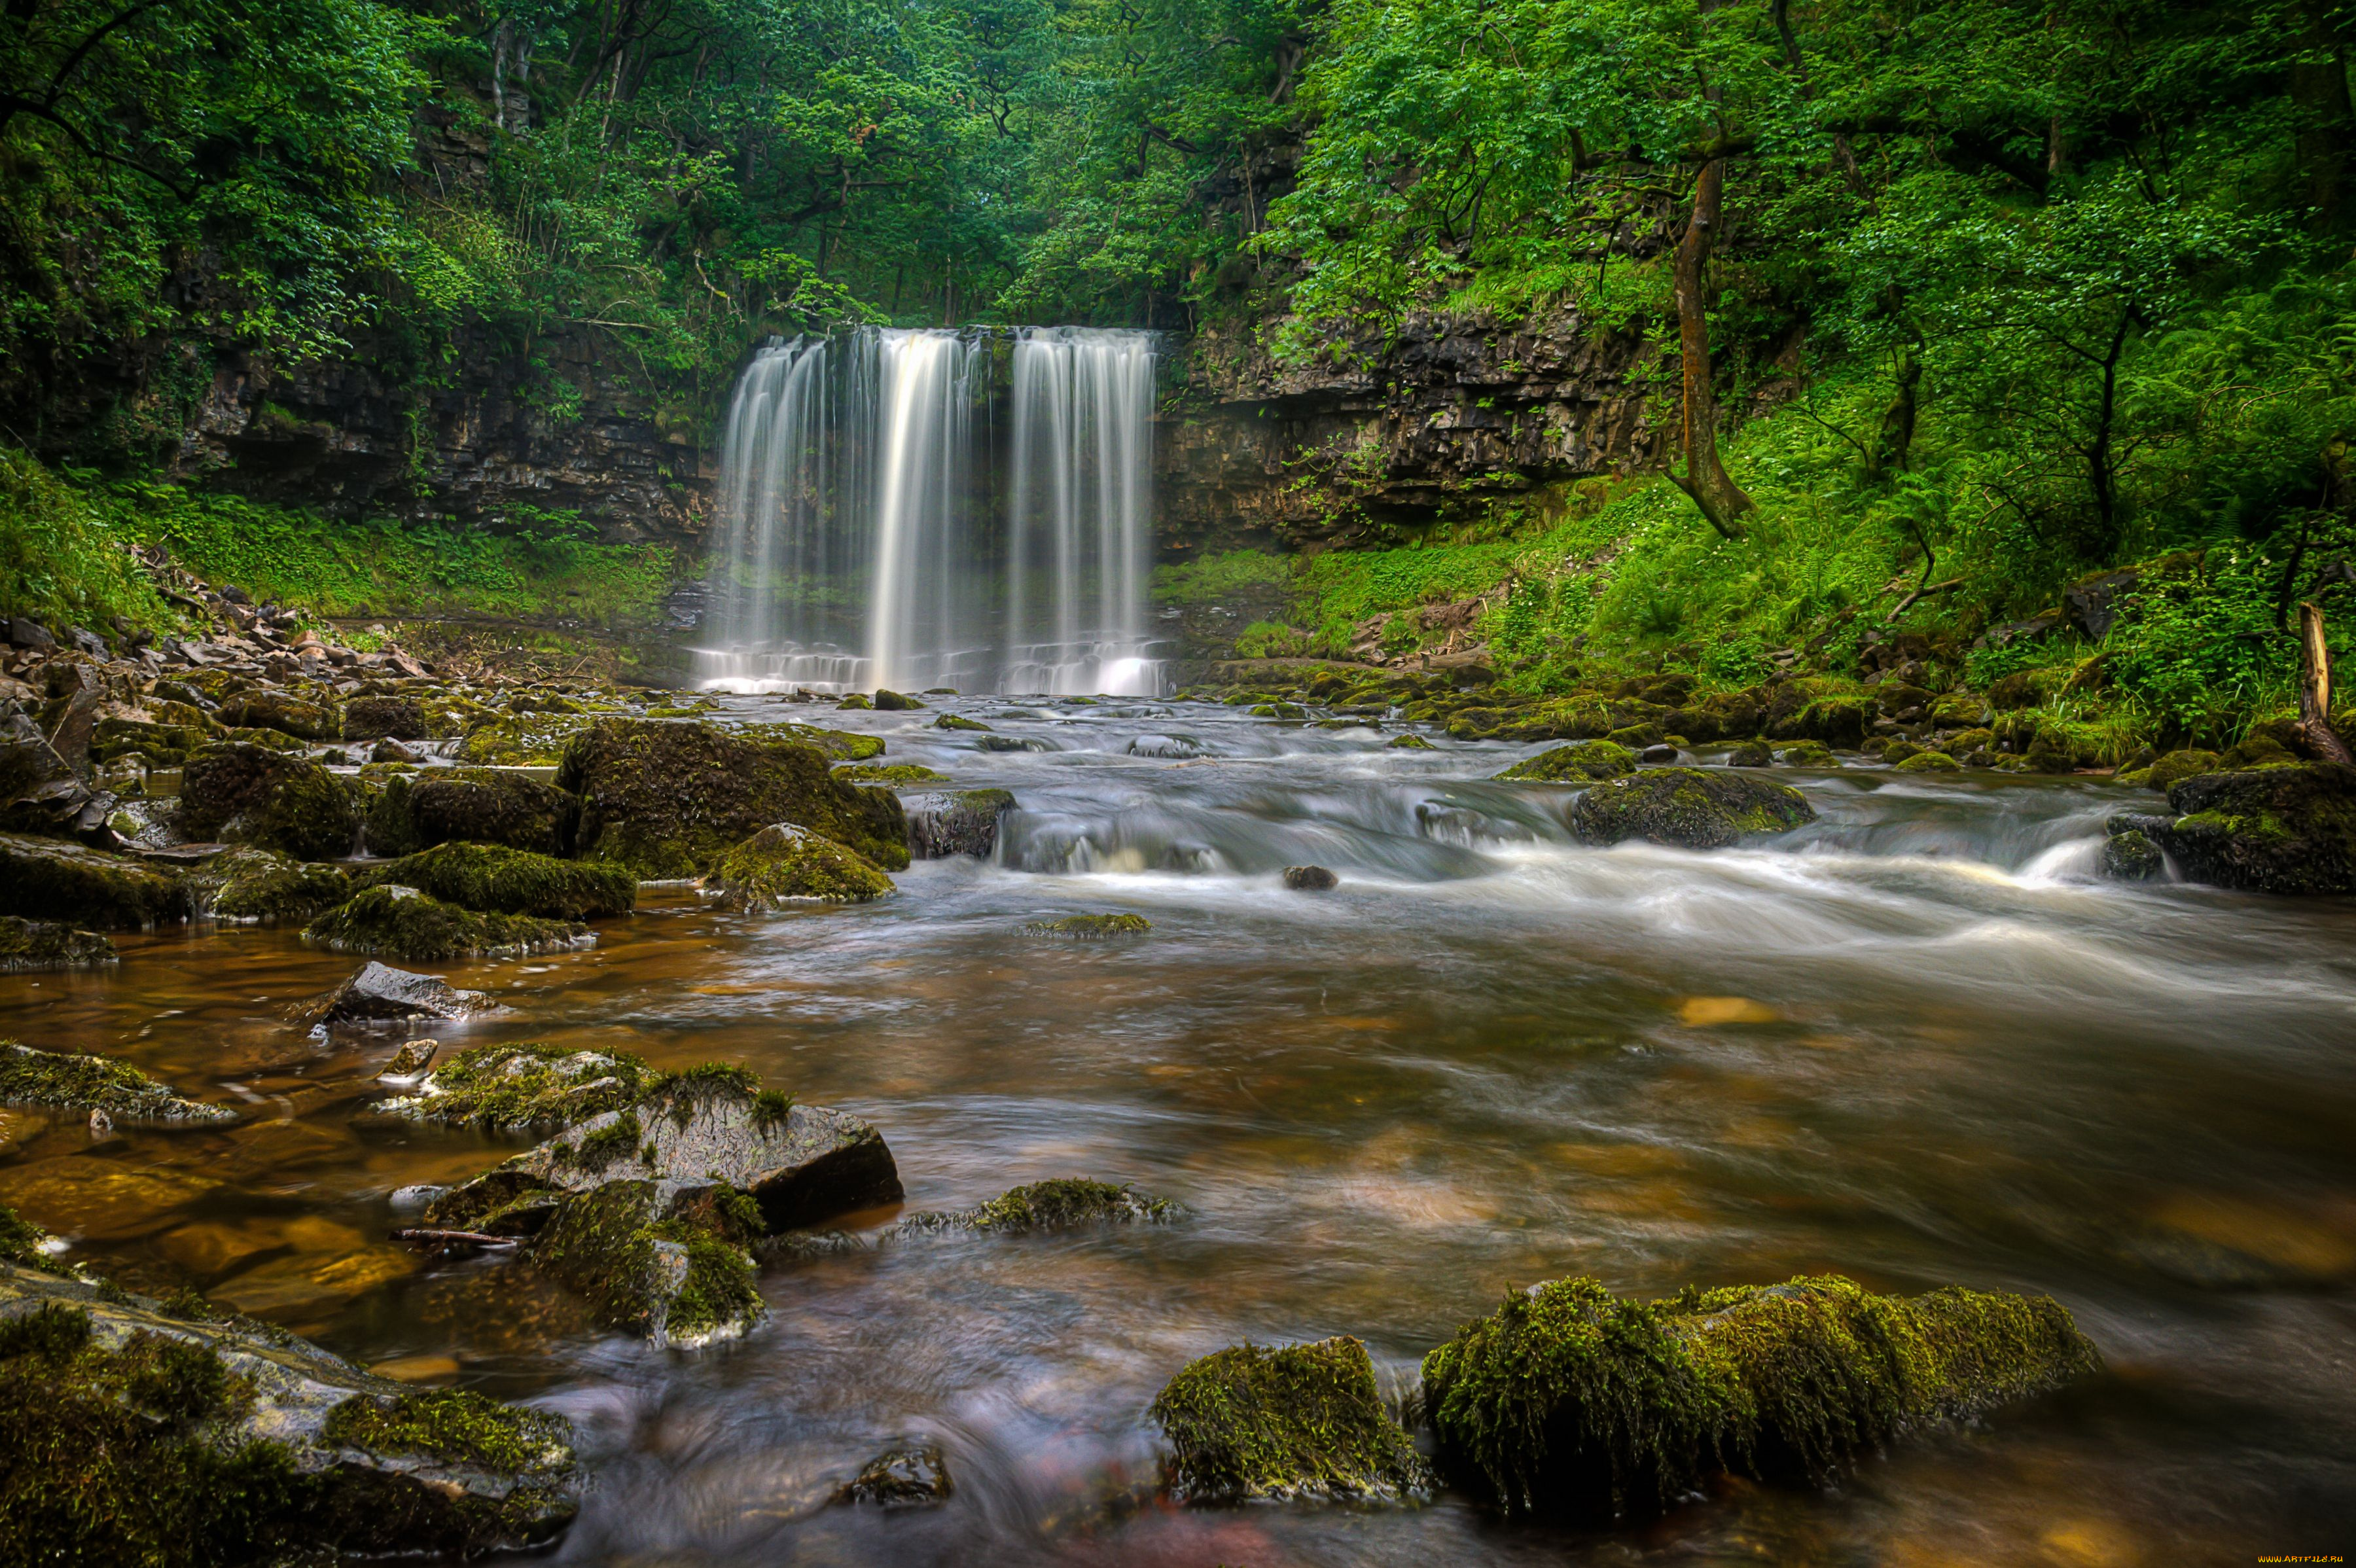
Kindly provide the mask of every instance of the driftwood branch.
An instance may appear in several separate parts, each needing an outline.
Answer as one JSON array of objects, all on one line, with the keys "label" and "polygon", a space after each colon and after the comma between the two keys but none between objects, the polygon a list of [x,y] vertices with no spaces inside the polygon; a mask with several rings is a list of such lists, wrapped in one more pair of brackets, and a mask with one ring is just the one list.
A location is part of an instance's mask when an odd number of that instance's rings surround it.
[{"label": "driftwood branch", "polygon": [[405,1228],[393,1230],[390,1239],[412,1245],[438,1247],[455,1245],[508,1248],[519,1246],[522,1239],[464,1230],[421,1228]]},{"label": "driftwood branch", "polygon": [[2322,613],[2315,603],[2306,602],[2300,605],[2301,660],[2299,738],[2314,757],[2343,766],[2356,767],[2356,757],[2330,724],[2330,663]]},{"label": "driftwood branch", "polygon": [[1961,585],[1965,580],[1962,577],[1955,577],[1934,584],[1920,586],[1901,599],[1886,618],[1885,624],[1893,624],[1914,604],[1928,596],[1944,592]]}]

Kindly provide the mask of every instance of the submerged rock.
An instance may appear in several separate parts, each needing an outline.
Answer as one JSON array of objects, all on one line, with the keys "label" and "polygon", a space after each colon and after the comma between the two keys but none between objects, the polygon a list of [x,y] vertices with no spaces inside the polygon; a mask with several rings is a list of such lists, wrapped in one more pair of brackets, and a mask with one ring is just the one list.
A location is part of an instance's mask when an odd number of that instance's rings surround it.
[{"label": "submerged rock", "polygon": [[378,1075],[380,1081],[414,1081],[426,1071],[439,1048],[439,1041],[428,1038],[404,1043]]},{"label": "submerged rock", "polygon": [[370,854],[403,857],[453,840],[498,845],[550,856],[564,856],[572,853],[580,803],[573,795],[519,772],[494,768],[459,768],[387,779],[368,808],[364,838]]},{"label": "submerged rock", "polygon": [[1736,768],[1753,768],[1769,767],[1773,761],[1772,752],[1763,741],[1753,739],[1738,743],[1726,757],[1726,766]]},{"label": "submerged rock", "polygon": [[298,862],[268,849],[236,848],[213,857],[186,875],[196,914],[235,922],[305,920],[351,897],[352,880],[340,865]]},{"label": "submerged rock", "polygon": [[1287,866],[1282,873],[1283,885],[1289,889],[1296,891],[1327,891],[1338,886],[1338,876],[1327,867],[1313,865]]},{"label": "submerged rock", "polygon": [[455,1054],[426,1076],[412,1097],[378,1102],[373,1111],[413,1119],[507,1131],[568,1126],[595,1115],[632,1105],[663,1076],[635,1056],[527,1044],[477,1046]]},{"label": "submerged rock", "polygon": [[16,916],[0,917],[0,972],[65,970],[97,967],[119,961],[119,954],[110,938],[58,922],[28,920]]},{"label": "submerged rock", "polygon": [[1396,736],[1387,743],[1387,748],[1428,750],[1436,749],[1432,742],[1419,735],[1408,733]]},{"label": "submerged rock", "polygon": [[350,854],[360,826],[352,796],[341,781],[319,764],[250,744],[208,746],[190,757],[183,772],[177,826],[185,836],[197,841],[225,840],[279,851],[303,860],[323,860]]},{"label": "submerged rock", "polygon": [[936,1506],[948,1499],[955,1490],[939,1445],[921,1442],[893,1448],[871,1459],[852,1480],[844,1484],[838,1493],[839,1501],[887,1508]]},{"label": "submerged rock", "polygon": [[1751,834],[1782,832],[1814,820],[1816,814],[1798,789],[1744,773],[1671,767],[1600,782],[1579,798],[1569,813],[1573,829],[1582,843],[1608,845],[1633,838],[1694,849],[1726,847]]},{"label": "submerged rock", "polygon": [[1084,1178],[1056,1178],[1019,1187],[984,1204],[956,1211],[928,1211],[908,1216],[882,1233],[879,1242],[952,1231],[1010,1235],[1058,1230],[1096,1224],[1168,1223],[1187,1216],[1183,1205],[1139,1191],[1130,1184],[1118,1185]]},{"label": "submerged rock", "polygon": [[372,961],[332,992],[304,1009],[301,1020],[322,1026],[420,1021],[460,1021],[494,1009],[497,1004],[485,993],[455,988],[435,977],[398,970]]},{"label": "submerged rock", "polygon": [[2247,890],[2298,895],[2356,893],[2356,769],[2319,761],[2180,778],[2168,791],[2172,815],[2126,814],[2111,820],[2114,832],[2138,831],[2161,850],[2192,880]]},{"label": "submerged rock", "polygon": [[1151,920],[1133,914],[1089,914],[1072,916],[1051,921],[1035,922],[1023,928],[1023,934],[1041,937],[1067,937],[1088,940],[1147,932],[1151,929]]},{"label": "submerged rock", "polygon": [[1013,795],[1004,789],[988,789],[914,795],[901,800],[906,822],[906,842],[910,855],[916,859],[939,859],[961,854],[987,858],[995,852],[1002,817],[1018,808]]},{"label": "submerged rock", "polygon": [[360,886],[393,885],[415,887],[444,902],[478,912],[527,916],[551,920],[579,921],[627,915],[635,907],[637,882],[625,867],[563,860],[523,850],[482,843],[448,842],[360,873]]},{"label": "submerged rock", "polygon": [[0,832],[0,913],[36,919],[59,920],[102,929],[145,929],[185,917],[188,896],[177,876],[133,859],[104,853],[66,841]]},{"label": "submerged rock", "polygon": [[1592,1518],[1655,1513],[1720,1470],[1757,1478],[1822,1485],[1844,1472],[1856,1457],[1915,1431],[1962,1422],[2100,1369],[2099,1357],[2063,1308],[2052,1300],[1947,1288],[1910,1299],[1872,1294],[1836,1275],[1765,1287],[1696,1288],[1657,1302],[1616,1299],[1592,1278],[1560,1281],[1509,1294],[1494,1315],[1469,1324],[1423,1360],[1424,1402],[1450,1476],[1489,1493],[1508,1510]]},{"label": "submerged rock", "polygon": [[1212,1502],[1313,1498],[1398,1502],[1422,1498],[1431,1490],[1432,1475],[1405,1432],[1385,1410],[1365,1345],[1355,1337],[1340,1337],[1274,1348],[1244,1344],[1191,1362],[1162,1389],[1149,1411],[1173,1445],[1166,1468],[1171,1489],[1184,1500]]},{"label": "submerged rock", "polygon": [[619,863],[648,878],[699,875],[723,852],[775,822],[798,825],[841,843],[885,871],[906,868],[905,820],[897,798],[886,789],[849,785],[831,776],[828,755],[809,746],[727,734],[707,724],[608,719],[595,725],[567,746],[559,783],[583,799],[577,846],[583,857]]},{"label": "submerged rock", "polygon": [[331,1558],[339,1553],[473,1553],[530,1546],[553,1538],[576,1513],[584,1478],[562,1417],[504,1406],[468,1391],[408,1391],[280,1331],[30,1269],[0,1262],[0,1560],[110,1563]]},{"label": "submerged rock", "polygon": [[890,878],[855,852],[814,832],[787,822],[770,825],[717,857],[701,885],[727,908],[741,913],[760,913],[799,902],[854,903],[875,900],[894,891]]},{"label": "submerged rock", "polygon": [[444,903],[416,888],[395,884],[371,886],[318,918],[304,930],[305,940],[338,952],[385,955],[412,961],[487,957],[509,958],[574,950],[595,943],[585,925],[477,911]]},{"label": "submerged rock", "polygon": [[185,1124],[217,1124],[237,1120],[235,1112],[184,1098],[170,1088],[128,1064],[96,1056],[44,1052],[13,1042],[0,1041],[0,1103],[83,1112],[102,1112],[112,1120]]}]

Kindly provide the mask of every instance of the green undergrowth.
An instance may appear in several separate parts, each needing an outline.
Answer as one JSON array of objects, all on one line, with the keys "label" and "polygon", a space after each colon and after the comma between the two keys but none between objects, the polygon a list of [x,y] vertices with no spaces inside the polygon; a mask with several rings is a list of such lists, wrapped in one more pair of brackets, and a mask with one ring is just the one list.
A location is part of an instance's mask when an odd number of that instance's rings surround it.
[{"label": "green undergrowth", "polygon": [[24,617],[59,628],[80,624],[112,637],[112,619],[118,615],[137,625],[159,628],[175,624],[175,614],[128,553],[140,535],[120,510],[106,506],[21,450],[0,446],[0,617]]}]

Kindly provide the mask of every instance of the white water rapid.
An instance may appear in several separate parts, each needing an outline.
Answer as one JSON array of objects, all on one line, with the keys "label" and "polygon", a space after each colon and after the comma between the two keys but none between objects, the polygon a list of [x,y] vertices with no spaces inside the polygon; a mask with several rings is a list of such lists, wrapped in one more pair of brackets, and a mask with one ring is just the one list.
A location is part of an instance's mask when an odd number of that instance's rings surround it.
[{"label": "white water rapid", "polygon": [[759,351],[738,381],[725,424],[709,622],[696,661],[704,688],[744,693],[873,688],[1155,695],[1163,675],[1146,630],[1146,591],[1151,565],[1151,427],[1154,349],[1146,332],[1043,327],[1004,334],[897,328],[773,343]]}]

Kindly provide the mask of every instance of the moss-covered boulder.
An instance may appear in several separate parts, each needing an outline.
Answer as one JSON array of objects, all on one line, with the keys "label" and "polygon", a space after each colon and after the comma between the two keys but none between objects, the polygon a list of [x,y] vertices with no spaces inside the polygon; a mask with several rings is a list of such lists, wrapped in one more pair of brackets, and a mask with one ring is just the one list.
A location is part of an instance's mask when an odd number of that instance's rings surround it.
[{"label": "moss-covered boulder", "polygon": [[96,851],[68,841],[0,832],[0,913],[102,929],[140,929],[185,918],[189,907],[187,893],[177,875],[137,860]]},{"label": "moss-covered boulder", "polygon": [[1807,768],[1830,768],[1838,766],[1838,760],[1828,747],[1817,741],[1800,741],[1783,747],[1775,752],[1775,760],[1783,766]]},{"label": "moss-covered boulder", "polygon": [[1953,757],[1944,752],[1925,750],[1916,752],[1898,761],[1894,770],[1901,773],[1915,774],[1961,771],[1961,764]]},{"label": "moss-covered boulder", "polygon": [[1494,1314],[1467,1325],[1423,1361],[1425,1407],[1446,1473],[1515,1511],[1597,1519],[1655,1513],[1720,1471],[1772,1481],[1825,1484],[1861,1455],[1915,1432],[1967,1421],[2099,1369],[2099,1358],[2065,1309],[2051,1300],[1947,1288],[1909,1299],[1869,1293],[1847,1280],[1827,1275],[1766,1287],[1697,1288],[1655,1302],[1614,1298],[1594,1279],[1564,1280],[1509,1294]]},{"label": "moss-covered boulder", "polygon": [[554,856],[571,854],[580,802],[566,791],[517,771],[488,768],[459,768],[411,774],[396,773],[385,778],[368,806],[364,840],[369,854],[400,857],[453,840],[494,844]]},{"label": "moss-covered boulder", "polygon": [[441,901],[417,888],[384,883],[366,889],[315,919],[303,932],[305,941],[336,951],[423,961],[466,957],[514,958],[592,946],[595,940],[584,926],[574,923],[476,911]]},{"label": "moss-covered boulder", "polygon": [[559,764],[568,745],[594,723],[590,715],[533,713],[509,714],[469,728],[454,755],[462,763],[509,767]]},{"label": "moss-covered boulder", "polygon": [[257,690],[234,695],[221,704],[214,717],[224,727],[272,730],[309,741],[327,741],[342,736],[342,716],[331,703],[310,702],[282,692]]},{"label": "moss-covered boulder", "polygon": [[413,1095],[379,1102],[374,1111],[412,1119],[510,1132],[566,1127],[597,1115],[628,1108],[651,1090],[663,1076],[633,1055],[581,1050],[534,1044],[501,1044],[469,1047],[442,1060],[418,1085]]},{"label": "moss-covered boulder", "polygon": [[913,764],[853,764],[835,768],[832,774],[838,780],[848,783],[893,786],[947,782],[948,776],[927,767]]},{"label": "moss-covered boulder", "polygon": [[1764,741],[1753,738],[1740,742],[1734,746],[1726,757],[1726,765],[1734,768],[1764,768],[1772,764],[1773,757],[1772,750]]},{"label": "moss-covered boulder", "polygon": [[796,824],[844,845],[884,871],[906,868],[905,815],[890,790],[846,784],[831,776],[827,755],[809,746],[729,734],[707,724],[606,719],[575,738],[566,750],[558,783],[583,800],[577,846],[582,856],[623,864],[646,878],[680,878],[701,875],[723,853],[774,823]]},{"label": "moss-covered boulder", "polygon": [[298,1011],[299,1021],[316,1026],[403,1025],[442,1021],[461,1021],[495,1009],[487,993],[458,989],[435,977],[396,969],[371,961],[330,992]]},{"label": "moss-covered boulder", "polygon": [[429,719],[423,703],[415,698],[386,695],[355,696],[346,703],[343,714],[342,738],[350,741],[387,738],[402,741],[422,740],[429,737]]},{"label": "moss-covered boulder", "polygon": [[1431,750],[1436,748],[1430,741],[1418,734],[1407,733],[1395,736],[1385,744],[1387,749]]},{"label": "moss-covered boulder", "polygon": [[1627,747],[1610,740],[1591,740],[1556,747],[1512,766],[1495,777],[1502,780],[1562,782],[1580,784],[1633,774],[1636,767],[1636,757]]},{"label": "moss-covered boulder", "polygon": [[755,733],[761,738],[771,741],[787,740],[815,747],[836,762],[864,762],[885,754],[886,744],[883,737],[795,723],[774,723],[758,725]]},{"label": "moss-covered boulder", "polygon": [[563,860],[519,849],[454,841],[358,873],[361,887],[392,885],[415,887],[436,898],[469,910],[579,922],[628,915],[636,906],[637,880],[626,867]]},{"label": "moss-covered boulder", "polygon": [[755,1262],[746,1244],[762,1234],[758,1210],[742,1193],[723,1184],[680,1191],[646,1179],[615,1180],[559,1201],[524,1251],[527,1262],[584,1298],[601,1325],[646,1337],[657,1344],[690,1348],[740,1334],[761,1318],[766,1309],[755,1285]]},{"label": "moss-covered boulder", "polygon": [[2282,894],[2316,895],[2356,893],[2356,770],[2329,763],[2308,762],[2180,779],[2168,792],[2172,815],[2137,814],[2113,819],[2113,832],[2139,831],[2161,849],[2190,880],[2244,889]]},{"label": "moss-covered boulder", "polygon": [[1127,913],[1075,915],[1049,921],[1034,922],[1023,928],[1023,935],[1095,940],[1144,933],[1151,930],[1151,922],[1144,917]]},{"label": "moss-covered boulder", "polygon": [[241,847],[220,854],[186,875],[193,909],[198,916],[241,923],[306,920],[350,897],[354,889],[351,877],[341,865],[300,862],[271,851]]},{"label": "moss-covered boulder", "polygon": [[2140,782],[2144,787],[2164,794],[2184,779],[2201,775],[2223,770],[2223,763],[2218,752],[2198,749],[2179,749],[2163,754],[2144,769]]},{"label": "moss-covered boulder", "polygon": [[927,705],[916,696],[879,688],[873,694],[873,706],[876,711],[913,711],[925,709]]},{"label": "moss-covered boulder", "polygon": [[1579,798],[1570,813],[1572,829],[1582,843],[1608,845],[1633,839],[1694,849],[1727,847],[1751,835],[1783,832],[1815,820],[1815,812],[1799,790],[1748,773],[1686,768],[1664,768],[1599,782]]},{"label": "moss-covered boulder", "polygon": [[2166,876],[2166,858],[2158,845],[2145,833],[2131,827],[2106,837],[2101,852],[2100,864],[2103,874],[2110,879],[2123,881],[2151,881]]},{"label": "moss-covered boulder", "polygon": [[151,768],[180,767],[189,755],[207,743],[209,731],[199,725],[179,725],[115,716],[100,717],[93,730],[90,751],[92,761],[105,765],[131,756],[144,757]]},{"label": "moss-covered boulder", "polygon": [[112,1120],[175,1125],[217,1124],[236,1120],[235,1112],[187,1098],[129,1064],[91,1055],[42,1052],[12,1041],[0,1041],[0,1103],[80,1113],[101,1112]]},{"label": "moss-covered boulder", "polygon": [[913,859],[931,859],[967,855],[988,859],[997,847],[1001,820],[1019,807],[1012,793],[1004,789],[986,789],[919,794],[904,798],[902,803],[906,823],[906,844]]},{"label": "moss-covered boulder", "polygon": [[244,843],[279,851],[303,860],[323,860],[350,854],[360,826],[352,791],[321,765],[255,746],[236,744],[209,746],[191,757],[183,772],[177,826],[189,840]]},{"label": "moss-covered boulder", "polygon": [[1384,1407],[1365,1346],[1355,1337],[1340,1337],[1276,1348],[1243,1344],[1192,1361],[1164,1386],[1149,1411],[1173,1445],[1166,1467],[1170,1488],[1184,1500],[1220,1503],[1290,1499],[1401,1502],[1428,1496],[1432,1477],[1407,1434]]},{"label": "moss-covered boulder", "polygon": [[112,940],[104,935],[53,921],[34,921],[13,916],[0,917],[0,972],[67,970],[99,967],[119,961],[119,955]]},{"label": "moss-covered boulder", "polygon": [[851,903],[875,900],[894,891],[890,878],[856,853],[829,838],[790,823],[772,824],[716,857],[701,883],[703,890],[729,908],[741,913],[760,913],[807,902]]},{"label": "moss-covered boulder", "polygon": [[1182,1204],[1137,1190],[1133,1186],[1080,1178],[1056,1178],[1019,1187],[974,1208],[952,1211],[927,1211],[907,1216],[883,1233],[882,1240],[957,1232],[1008,1236],[1107,1224],[1161,1224],[1185,1218],[1188,1211]]},{"label": "moss-covered boulder", "polygon": [[0,1263],[0,1563],[146,1563],[330,1561],[341,1554],[472,1554],[544,1543],[575,1515],[584,1478],[561,1417],[500,1405],[469,1391],[414,1391],[370,1375],[293,1336],[206,1311],[198,1302],[167,1304],[33,1268]]}]

